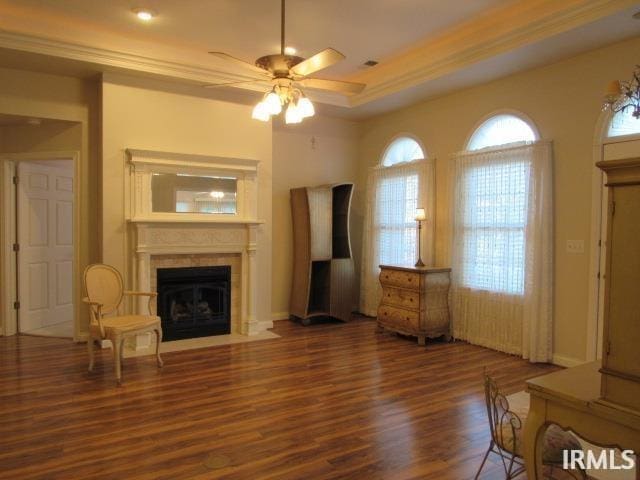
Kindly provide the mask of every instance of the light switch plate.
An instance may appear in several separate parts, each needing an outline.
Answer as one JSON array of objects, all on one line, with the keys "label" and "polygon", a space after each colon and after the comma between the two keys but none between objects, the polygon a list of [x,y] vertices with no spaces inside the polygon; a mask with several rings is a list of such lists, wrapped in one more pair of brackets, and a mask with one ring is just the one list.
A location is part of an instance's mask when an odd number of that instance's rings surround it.
[{"label": "light switch plate", "polygon": [[584,252],[584,240],[567,240],[566,243],[566,249],[567,253],[574,254],[583,254]]}]

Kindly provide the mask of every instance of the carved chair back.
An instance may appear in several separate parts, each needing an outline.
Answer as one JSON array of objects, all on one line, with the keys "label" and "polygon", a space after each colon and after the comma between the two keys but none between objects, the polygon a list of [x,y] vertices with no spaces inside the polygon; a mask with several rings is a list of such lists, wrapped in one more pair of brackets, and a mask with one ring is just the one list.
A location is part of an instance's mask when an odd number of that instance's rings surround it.
[{"label": "carved chair back", "polygon": [[[84,281],[88,299],[92,302],[98,303],[102,306],[100,310],[100,315],[106,315],[117,311],[122,301],[124,288],[123,280],[121,274],[114,268],[108,265],[102,264],[94,264],[87,266],[84,272]],[[96,313],[92,307],[92,316]]]},{"label": "carved chair back", "polygon": [[518,437],[517,432],[521,430],[523,426],[522,421],[518,415],[509,409],[509,403],[507,399],[500,391],[494,379],[485,373],[484,378],[485,399],[492,439],[499,447],[510,452],[514,453],[518,452],[521,446],[516,444]]}]

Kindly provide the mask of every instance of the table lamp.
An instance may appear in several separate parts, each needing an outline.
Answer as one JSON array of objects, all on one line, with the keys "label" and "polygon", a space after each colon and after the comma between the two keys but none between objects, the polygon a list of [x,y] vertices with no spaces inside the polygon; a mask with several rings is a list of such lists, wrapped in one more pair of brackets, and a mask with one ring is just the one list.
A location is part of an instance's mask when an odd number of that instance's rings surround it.
[{"label": "table lamp", "polygon": [[415,267],[424,267],[425,265],[421,258],[421,235],[422,221],[426,220],[426,213],[424,208],[417,208],[415,218],[418,224],[417,236],[418,234],[418,259],[416,263],[415,262]]}]

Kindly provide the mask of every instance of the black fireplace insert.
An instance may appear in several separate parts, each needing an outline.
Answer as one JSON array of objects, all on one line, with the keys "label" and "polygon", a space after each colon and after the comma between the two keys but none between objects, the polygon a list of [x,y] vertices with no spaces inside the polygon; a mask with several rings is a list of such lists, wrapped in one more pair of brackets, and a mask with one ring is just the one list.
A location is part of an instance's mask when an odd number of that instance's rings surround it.
[{"label": "black fireplace insert", "polygon": [[226,334],[230,334],[230,326],[231,266],[209,266],[207,267],[161,268],[157,270],[158,310],[162,322],[163,336],[163,341]]}]

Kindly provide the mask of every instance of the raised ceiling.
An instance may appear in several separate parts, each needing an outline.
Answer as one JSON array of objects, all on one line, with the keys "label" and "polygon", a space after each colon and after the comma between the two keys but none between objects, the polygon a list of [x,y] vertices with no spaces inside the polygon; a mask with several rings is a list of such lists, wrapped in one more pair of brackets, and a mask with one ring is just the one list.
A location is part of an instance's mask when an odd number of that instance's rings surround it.
[{"label": "raised ceiling", "polygon": [[[332,106],[331,114],[355,117],[369,116],[448,91],[492,79],[640,33],[640,23],[630,17],[640,6],[640,2],[629,0],[484,0],[465,1],[415,0],[287,0],[287,44],[296,48],[300,56],[308,56],[328,46],[339,49],[348,59],[323,71],[321,76],[366,82],[368,86],[363,93],[349,98],[315,91],[315,100]],[[193,85],[246,79],[246,73],[208,55],[207,50],[221,50],[250,61],[264,54],[277,52],[279,40],[279,0],[108,0],[0,0],[0,63],[19,68],[22,58],[26,66],[78,74],[114,71],[137,75],[155,76]],[[133,7],[149,8],[158,14],[149,24],[139,21],[132,12]],[[264,90],[265,84],[254,83],[241,86],[250,98]],[[377,67],[366,69],[361,64],[370,59],[381,61]],[[56,62],[42,60],[56,56]]]},{"label": "raised ceiling", "polygon": [[[103,29],[129,36],[142,37],[169,45],[180,45],[205,52],[209,50],[220,50],[252,62],[262,55],[280,52],[280,0],[143,0],[139,2],[126,0],[5,0],[0,4],[31,11],[35,15],[52,15],[64,17],[70,22],[90,23]],[[300,56],[307,57],[329,46],[344,53],[348,59],[327,70],[326,75],[342,76],[355,73],[366,60],[373,59],[384,59],[411,46],[417,42],[492,9],[510,4],[514,0],[481,0],[450,2],[438,0],[287,0],[287,44],[296,48]],[[140,22],[132,12],[132,7],[143,6],[157,12],[157,16],[149,23]]]}]

